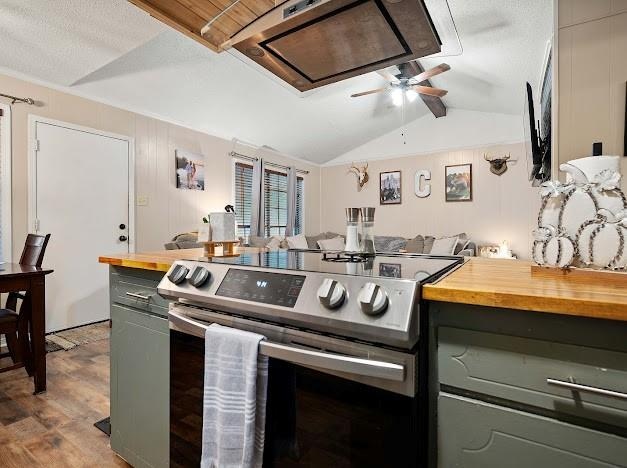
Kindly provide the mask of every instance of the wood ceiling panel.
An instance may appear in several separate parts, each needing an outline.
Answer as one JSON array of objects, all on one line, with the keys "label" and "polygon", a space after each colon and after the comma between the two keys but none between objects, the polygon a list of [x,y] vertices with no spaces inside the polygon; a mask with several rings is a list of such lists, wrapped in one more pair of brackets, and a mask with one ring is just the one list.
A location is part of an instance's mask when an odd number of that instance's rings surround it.
[{"label": "wood ceiling panel", "polygon": [[174,20],[182,26],[194,32],[200,32],[206,23],[207,20],[193,11],[183,6],[178,1],[164,0],[150,0],[145,2],[151,4],[157,9]]},{"label": "wood ceiling panel", "polygon": [[[238,23],[243,26],[247,25],[251,23],[257,19],[260,16],[254,12],[247,6],[240,1],[240,2],[233,6],[226,14]],[[217,5],[223,4],[227,2],[216,0],[212,1]]]},{"label": "wood ceiling panel", "polygon": [[[128,1],[149,14],[156,19],[198,42],[212,50],[217,52],[218,48],[215,44],[207,40],[201,36],[200,31],[206,22],[198,29],[200,23],[196,21],[185,21],[180,19],[178,15],[172,14],[171,10],[172,4],[165,10],[159,7],[161,3],[171,3],[167,0],[162,1],[152,0],[128,0]],[[193,13],[187,10],[190,18],[199,17]],[[179,3],[179,9],[185,9]],[[184,16],[187,13],[181,12]]]},{"label": "wood ceiling panel", "polygon": [[222,11],[214,5],[213,2],[205,0],[175,0],[172,4],[177,2],[182,5],[186,8],[194,12],[205,20],[205,24],[219,14]]},{"label": "wood ceiling panel", "polygon": [[[203,27],[210,22],[216,17],[221,14],[223,10],[216,6],[214,2],[207,0],[176,0],[185,8],[193,12],[204,19]],[[232,35],[231,31],[235,29],[240,30],[242,25],[227,20],[225,21],[211,23],[211,33],[206,32],[202,33],[202,27],[199,32],[202,37],[217,46],[226,40]]]},{"label": "wood ceiling panel", "polygon": [[246,6],[258,16],[261,16],[275,7],[284,3],[288,0],[275,0],[277,1],[269,0],[240,0],[240,2]]},{"label": "wood ceiling panel", "polygon": [[222,44],[234,35],[266,13],[288,0],[128,0],[133,4],[149,13],[153,17],[183,33],[215,51],[219,51]]}]

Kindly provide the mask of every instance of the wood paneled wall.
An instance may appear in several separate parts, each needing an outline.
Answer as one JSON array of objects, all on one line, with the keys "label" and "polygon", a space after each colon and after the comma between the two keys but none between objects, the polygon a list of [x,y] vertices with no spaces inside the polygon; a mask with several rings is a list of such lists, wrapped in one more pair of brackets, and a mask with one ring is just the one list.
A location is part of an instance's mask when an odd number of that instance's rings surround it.
[{"label": "wood paneled wall", "polygon": [[[627,75],[627,0],[559,0],[558,7],[558,66],[558,128],[559,162],[591,155],[593,142],[603,141],[603,154],[624,156],[625,98]],[[623,188],[627,188],[627,158],[622,158]]]},{"label": "wood paneled wall", "polygon": [[[465,232],[478,244],[509,242],[513,251],[521,258],[529,259],[532,239],[531,233],[534,228],[540,203],[539,189],[531,187],[528,177],[524,143],[502,145],[491,145],[479,148],[369,161],[370,182],[358,193],[355,176],[347,171],[351,163],[322,168],[321,183],[322,231],[341,232],[345,231],[344,207],[376,206],[375,223],[375,234],[411,237],[418,235],[448,236]],[[445,165],[472,163],[473,189],[473,200],[469,202],[445,202],[444,176]],[[381,206],[379,202],[379,172],[402,170],[402,204]],[[489,163],[484,160],[484,151],[494,155],[511,154],[513,162],[508,163],[508,170],[501,177],[490,173]],[[416,170],[426,169],[431,171],[431,195],[426,198],[418,198],[414,192],[414,178]]]},{"label": "wood paneled wall", "polygon": [[[227,153],[232,149],[230,141],[142,115],[11,77],[0,75],[0,88],[7,94],[31,97],[42,104],[36,107],[19,104],[12,106],[12,212],[13,258],[19,258],[26,234],[32,226],[28,226],[28,115],[32,114],[90,128],[135,137],[136,179],[136,202],[147,199],[146,206],[136,206],[136,251],[162,250],[164,245],[174,234],[197,228],[202,216],[211,211],[222,211],[225,205],[232,201],[232,159]],[[205,192],[198,192],[175,189],[174,152],[176,148],[203,154],[206,162]],[[318,233],[320,229],[320,182],[319,167],[276,156],[266,155],[267,159],[282,164],[293,164],[310,172],[305,181],[305,228],[308,233]],[[88,226],[84,235],[89,235]],[[60,217],[64,213],[60,207]]]}]

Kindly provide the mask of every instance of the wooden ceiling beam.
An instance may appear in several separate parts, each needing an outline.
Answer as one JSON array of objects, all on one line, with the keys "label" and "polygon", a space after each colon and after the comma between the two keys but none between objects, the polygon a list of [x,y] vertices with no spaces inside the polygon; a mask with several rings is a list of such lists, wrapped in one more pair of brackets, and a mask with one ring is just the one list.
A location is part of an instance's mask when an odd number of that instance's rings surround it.
[{"label": "wooden ceiling beam", "polygon": [[[215,45],[205,39],[199,32],[204,24],[200,26],[197,31],[195,26],[186,22],[188,24],[182,24],[180,17],[176,18],[170,12],[164,11],[164,10],[155,4],[159,3],[152,0],[127,0],[139,8],[145,11],[158,20],[207,47],[215,52],[219,52],[219,48]],[[191,15],[197,16],[196,14],[188,10]],[[179,8],[183,9],[184,8],[181,4]]]},{"label": "wooden ceiling beam", "polygon": [[283,4],[287,0],[127,0],[155,18],[216,52],[221,52],[223,45],[237,33],[271,10]]},{"label": "wooden ceiling beam", "polygon": [[[437,118],[446,116],[447,109],[441,98],[434,96],[419,94],[420,97],[425,104],[433,114]],[[404,77],[410,78],[424,72],[424,69],[417,60],[416,60],[398,65],[398,67]],[[425,80],[417,84],[421,86],[426,86],[433,87],[429,80]]]}]

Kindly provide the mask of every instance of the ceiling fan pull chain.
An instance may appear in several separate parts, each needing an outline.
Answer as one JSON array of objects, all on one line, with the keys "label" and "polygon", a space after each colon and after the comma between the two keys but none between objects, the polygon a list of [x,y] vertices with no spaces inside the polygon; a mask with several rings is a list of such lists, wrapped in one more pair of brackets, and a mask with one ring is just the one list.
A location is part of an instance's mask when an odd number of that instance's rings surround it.
[{"label": "ceiling fan pull chain", "polygon": [[403,141],[403,145],[406,145],[406,136],[405,107],[406,97],[404,92],[403,94],[403,98],[401,108],[401,134]]}]

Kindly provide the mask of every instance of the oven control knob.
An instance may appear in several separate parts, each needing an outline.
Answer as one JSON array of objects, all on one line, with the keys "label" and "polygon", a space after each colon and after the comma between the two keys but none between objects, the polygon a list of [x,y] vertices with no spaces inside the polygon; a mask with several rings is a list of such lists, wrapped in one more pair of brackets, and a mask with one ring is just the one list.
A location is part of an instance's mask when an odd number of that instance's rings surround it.
[{"label": "oven control knob", "polygon": [[197,288],[202,287],[210,279],[211,275],[209,271],[205,268],[200,266],[196,266],[193,270],[188,280],[191,285]]},{"label": "oven control knob", "polygon": [[370,315],[372,316],[382,314],[387,309],[389,300],[388,301],[388,296],[384,289],[377,284],[369,282],[364,285],[360,291],[357,298],[360,308],[366,315]]},{"label": "oven control knob", "polygon": [[189,271],[185,266],[181,265],[175,265],[174,267],[168,275],[168,278],[173,284],[178,285],[184,281]]},{"label": "oven control knob", "polygon": [[342,284],[335,280],[325,278],[322,283],[317,292],[319,302],[327,309],[335,309],[341,306],[344,302],[346,294],[346,289]]}]

